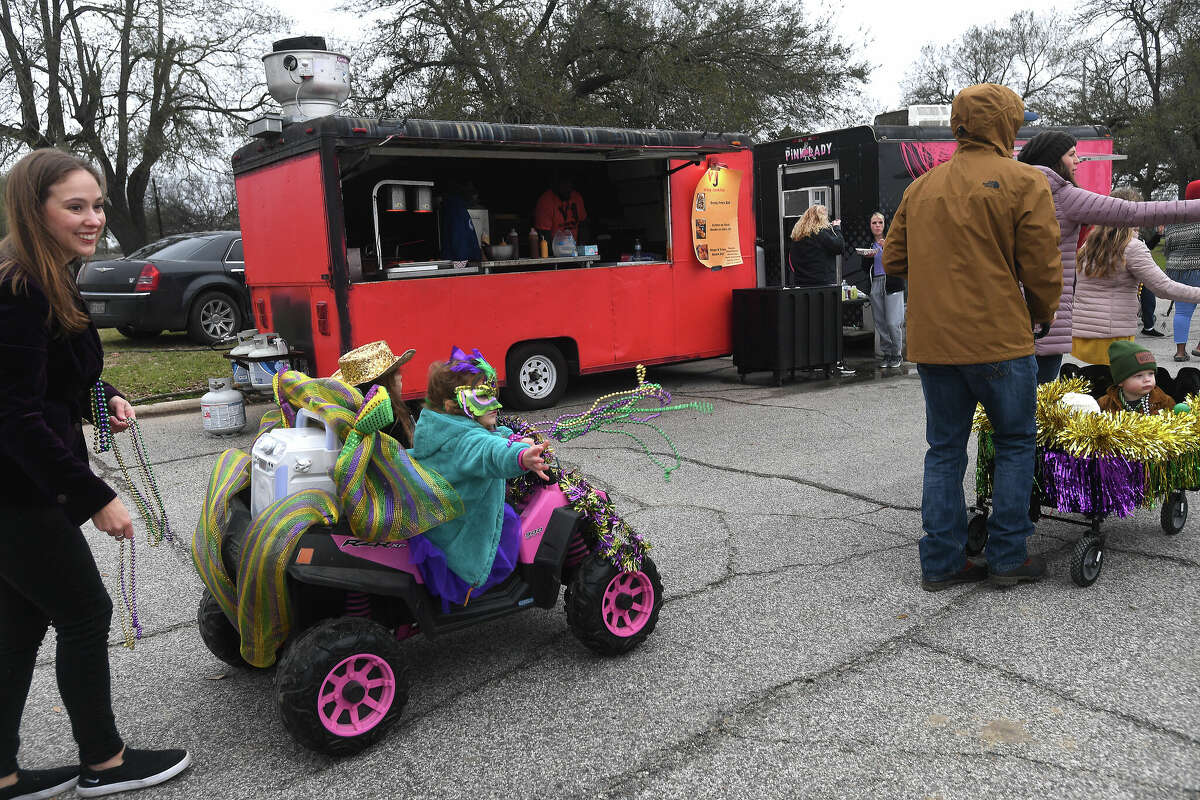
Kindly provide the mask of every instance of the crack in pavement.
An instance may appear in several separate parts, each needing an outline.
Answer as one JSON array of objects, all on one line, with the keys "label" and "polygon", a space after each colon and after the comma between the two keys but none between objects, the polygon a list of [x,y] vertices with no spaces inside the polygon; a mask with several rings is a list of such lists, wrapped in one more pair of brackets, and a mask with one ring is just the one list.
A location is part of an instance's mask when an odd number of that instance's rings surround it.
[{"label": "crack in pavement", "polygon": [[827,746],[850,755],[861,754],[864,750],[919,758],[944,757],[952,759],[964,758],[987,761],[993,763],[1009,760],[1016,760],[1070,774],[1085,773],[1145,788],[1188,791],[1191,787],[1170,783],[1157,783],[1131,776],[1124,776],[1087,766],[1066,765],[1016,752],[977,751],[930,748],[926,749],[889,746],[881,747],[878,740],[868,740],[861,737],[849,737],[845,739],[811,739],[791,737],[758,736],[729,731],[729,738],[750,742],[758,742],[770,744],[795,744],[807,746]]},{"label": "crack in pavement", "polygon": [[1007,667],[984,661],[975,657],[943,648],[928,641],[913,637],[912,644],[977,667],[1000,674],[1013,681],[1024,684],[1072,703],[1081,708],[1094,713],[1114,716],[1138,727],[1172,738],[1190,745],[1200,746],[1200,738],[1189,734],[1119,710],[1100,707],[1056,687],[1044,683]]},{"label": "crack in pavement", "polygon": [[980,587],[970,587],[923,623],[882,641],[873,647],[816,673],[801,676],[764,688],[758,695],[743,702],[740,706],[711,719],[705,728],[684,736],[680,741],[663,745],[600,786],[595,786],[572,796],[578,800],[589,800],[593,797],[629,796],[638,789],[642,775],[687,763],[689,750],[697,753],[712,752],[711,744],[729,735],[736,726],[771,709],[791,689],[831,682],[895,653],[902,644],[913,641],[918,632],[942,620],[953,609],[978,593]]}]

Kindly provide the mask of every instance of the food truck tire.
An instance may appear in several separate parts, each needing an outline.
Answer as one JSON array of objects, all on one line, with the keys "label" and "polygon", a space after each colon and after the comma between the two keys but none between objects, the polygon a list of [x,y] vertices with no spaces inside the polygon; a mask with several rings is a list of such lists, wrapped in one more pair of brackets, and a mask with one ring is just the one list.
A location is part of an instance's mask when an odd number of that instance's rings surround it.
[{"label": "food truck tire", "polygon": [[534,341],[514,346],[507,355],[506,364],[507,385],[505,391],[507,404],[521,410],[535,410],[553,406],[561,399],[567,387],[567,365],[561,351],[555,344],[545,341]]}]

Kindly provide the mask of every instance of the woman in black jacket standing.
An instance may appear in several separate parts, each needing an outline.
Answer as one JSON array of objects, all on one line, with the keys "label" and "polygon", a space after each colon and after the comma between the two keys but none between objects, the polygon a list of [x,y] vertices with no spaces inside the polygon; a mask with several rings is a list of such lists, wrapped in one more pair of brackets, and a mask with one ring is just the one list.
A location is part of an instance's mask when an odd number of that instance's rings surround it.
[{"label": "woman in black jacket standing", "polygon": [[789,269],[793,286],[825,286],[838,284],[836,258],[843,253],[845,245],[840,228],[840,220],[829,221],[827,208],[823,205],[817,204],[809,207],[794,226],[790,236],[792,242],[789,249]]},{"label": "woman in black jacket standing", "polygon": [[[105,222],[100,177],[89,165],[61,151],[44,148],[21,159],[8,175],[5,198],[10,233],[0,244],[0,800],[50,797],[75,785],[78,796],[89,797],[153,785],[174,776],[188,766],[189,754],[184,750],[144,751],[125,747],[117,731],[112,707],[107,641],[113,607],[80,525],[89,518],[98,529],[117,539],[133,536],[131,517],[115,492],[90,470],[80,419],[92,417],[92,394],[102,389],[111,430],[123,431],[134,417],[131,405],[110,386],[99,382],[104,357],[97,332],[86,313],[73,279],[73,262],[93,254]],[[44,770],[18,770],[18,730],[40,644],[50,623],[57,632],[56,677],[79,750],[80,764]]]}]

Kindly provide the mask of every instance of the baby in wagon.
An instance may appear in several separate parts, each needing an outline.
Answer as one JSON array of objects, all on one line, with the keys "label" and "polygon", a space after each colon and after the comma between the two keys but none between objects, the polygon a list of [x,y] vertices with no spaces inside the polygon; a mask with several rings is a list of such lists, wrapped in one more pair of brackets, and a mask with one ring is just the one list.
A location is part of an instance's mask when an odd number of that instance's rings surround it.
[{"label": "baby in wagon", "polygon": [[1117,340],[1110,345],[1108,351],[1113,384],[1099,401],[1100,411],[1115,413],[1123,410],[1151,414],[1175,407],[1175,400],[1156,386],[1156,360],[1151,352],[1130,340]]}]

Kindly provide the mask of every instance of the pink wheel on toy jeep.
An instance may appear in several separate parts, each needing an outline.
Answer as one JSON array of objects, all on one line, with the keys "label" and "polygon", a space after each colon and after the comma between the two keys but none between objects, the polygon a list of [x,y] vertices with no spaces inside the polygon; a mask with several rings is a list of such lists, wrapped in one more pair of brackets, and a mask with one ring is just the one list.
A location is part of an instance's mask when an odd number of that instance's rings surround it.
[{"label": "pink wheel on toy jeep", "polygon": [[370,653],[359,653],[344,659],[328,672],[319,690],[317,701],[318,714],[323,725],[332,734],[342,737],[356,737],[368,732],[384,719],[395,698],[396,682],[393,670],[385,659]]},{"label": "pink wheel on toy jeep", "polygon": [[604,592],[602,600],[602,612],[605,625],[613,635],[621,637],[634,636],[646,626],[654,606],[654,589],[648,576],[643,571],[628,573],[619,573],[612,578]]}]

